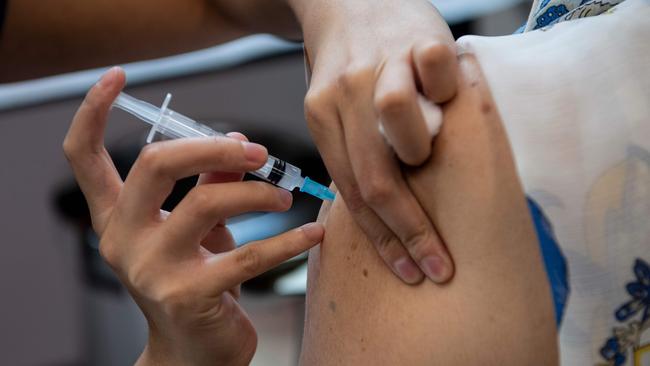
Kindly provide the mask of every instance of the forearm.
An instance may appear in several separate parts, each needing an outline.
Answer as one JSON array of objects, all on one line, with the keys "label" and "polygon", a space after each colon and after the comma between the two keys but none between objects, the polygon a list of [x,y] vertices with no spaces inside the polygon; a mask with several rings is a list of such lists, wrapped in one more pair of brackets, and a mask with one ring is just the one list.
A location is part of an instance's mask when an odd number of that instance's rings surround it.
[{"label": "forearm", "polygon": [[142,0],[136,1],[114,0],[81,1],[67,0],[9,0],[6,21],[0,40],[0,82],[14,81],[84,68],[94,67],[164,56],[201,48],[231,40],[250,33],[263,32],[298,38],[298,28],[289,7],[285,4],[285,0],[249,0],[245,1],[227,0]]}]

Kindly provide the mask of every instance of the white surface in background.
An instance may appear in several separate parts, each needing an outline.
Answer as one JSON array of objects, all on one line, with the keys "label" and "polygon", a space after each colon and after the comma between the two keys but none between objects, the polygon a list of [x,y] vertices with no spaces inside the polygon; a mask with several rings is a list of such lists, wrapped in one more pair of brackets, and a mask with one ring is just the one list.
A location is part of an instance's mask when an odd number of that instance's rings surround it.
[{"label": "white surface in background", "polygon": [[275,293],[282,295],[304,295],[306,292],[308,268],[308,263],[303,264],[288,274],[283,276],[276,281],[273,288]]},{"label": "white surface in background", "polygon": [[[202,72],[227,68],[256,59],[301,49],[301,44],[285,41],[273,36],[261,34],[242,38],[213,47],[188,53],[152,60],[137,62],[123,65],[126,72],[129,85],[138,84],[155,80],[185,76]],[[98,68],[21,82],[0,85],[0,110],[26,106],[53,100],[57,100],[82,95],[97,81],[106,68]]]}]

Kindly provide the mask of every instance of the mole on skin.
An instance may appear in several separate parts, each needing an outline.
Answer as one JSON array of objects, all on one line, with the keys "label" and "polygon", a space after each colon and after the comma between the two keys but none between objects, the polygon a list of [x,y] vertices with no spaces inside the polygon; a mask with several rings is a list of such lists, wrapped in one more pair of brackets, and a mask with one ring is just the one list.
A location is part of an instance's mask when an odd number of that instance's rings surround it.
[{"label": "mole on skin", "polygon": [[368,277],[368,271],[367,269],[363,269],[363,270],[362,272],[364,277]]},{"label": "mole on skin", "polygon": [[481,107],[481,110],[483,114],[487,114],[491,111],[492,107],[492,105],[488,102],[484,103],[483,103]]},{"label": "mole on skin", "polygon": [[332,312],[336,312],[336,303],[334,301],[330,301],[329,303],[329,307]]}]

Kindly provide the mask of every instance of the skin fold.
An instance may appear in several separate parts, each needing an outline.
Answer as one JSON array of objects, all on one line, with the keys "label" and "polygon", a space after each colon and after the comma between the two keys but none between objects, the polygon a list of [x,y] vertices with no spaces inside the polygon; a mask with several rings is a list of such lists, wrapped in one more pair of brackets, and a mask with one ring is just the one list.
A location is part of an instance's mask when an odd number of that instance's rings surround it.
[{"label": "skin fold", "polygon": [[433,145],[433,155],[422,167],[404,170],[406,180],[425,211],[450,249],[456,265],[456,273],[452,281],[442,286],[427,281],[416,286],[406,286],[393,277],[354,221],[340,195],[330,206],[324,205],[320,220],[325,223],[326,231],[324,242],[310,251],[306,322],[301,359],[301,365],[552,365],[558,362],[557,340],[551,297],[534,231],[508,142],[499,116],[477,62],[470,56],[460,56],[458,95],[443,108],[445,122]]}]

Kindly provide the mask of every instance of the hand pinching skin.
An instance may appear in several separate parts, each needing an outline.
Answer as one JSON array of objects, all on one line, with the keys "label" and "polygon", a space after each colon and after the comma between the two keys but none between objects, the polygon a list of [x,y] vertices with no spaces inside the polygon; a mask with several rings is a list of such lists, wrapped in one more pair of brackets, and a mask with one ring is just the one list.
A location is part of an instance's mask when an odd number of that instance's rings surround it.
[{"label": "hand pinching skin", "polygon": [[434,130],[440,125],[442,117],[438,104],[449,101],[455,95],[457,86],[457,66],[456,46],[448,26],[430,2],[425,0],[406,1],[390,0],[375,2],[335,0],[291,0],[301,24],[311,72],[311,81],[305,100],[306,119],[315,142],[331,175],[355,220],[363,230],[388,266],[406,283],[416,284],[426,277],[437,283],[447,282],[455,272],[453,262],[441,238],[406,182],[402,173],[403,165],[418,166],[430,158]]}]

